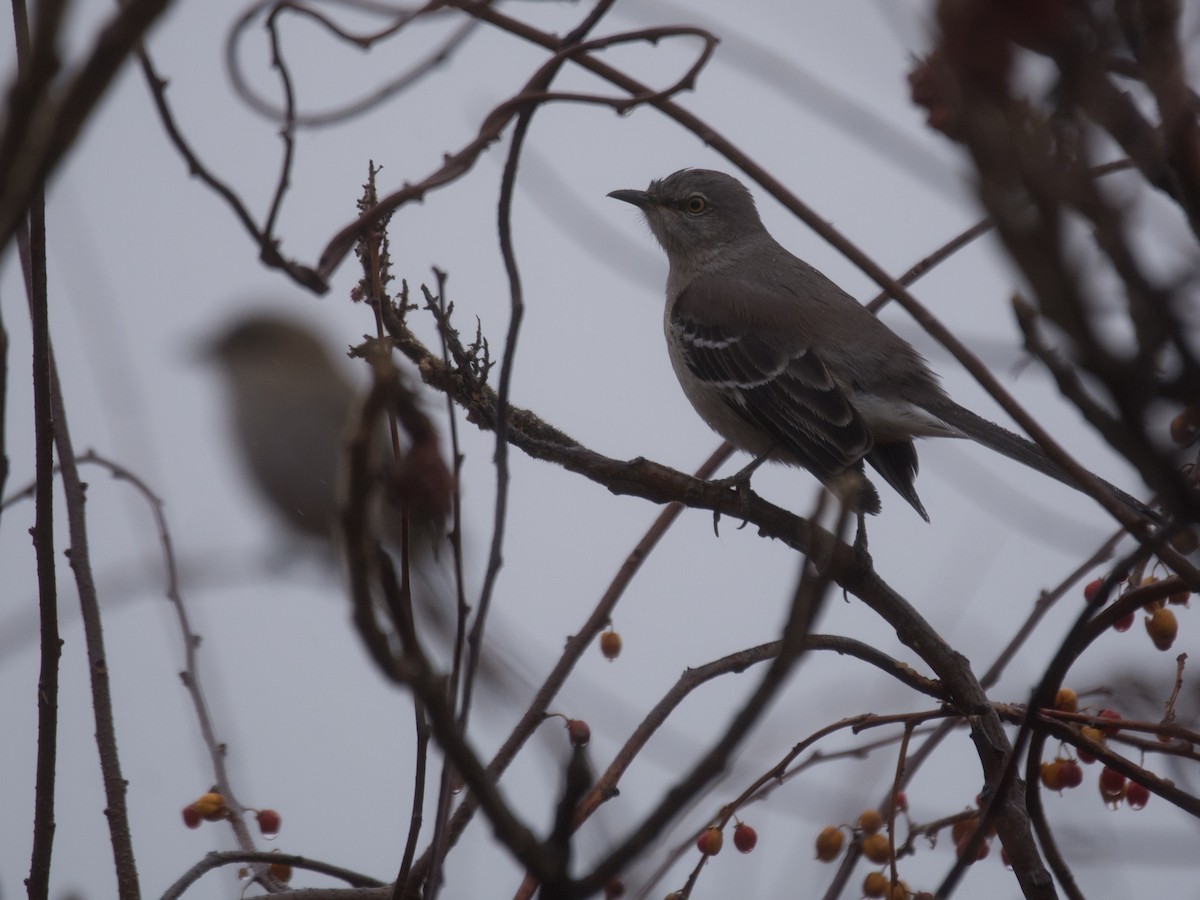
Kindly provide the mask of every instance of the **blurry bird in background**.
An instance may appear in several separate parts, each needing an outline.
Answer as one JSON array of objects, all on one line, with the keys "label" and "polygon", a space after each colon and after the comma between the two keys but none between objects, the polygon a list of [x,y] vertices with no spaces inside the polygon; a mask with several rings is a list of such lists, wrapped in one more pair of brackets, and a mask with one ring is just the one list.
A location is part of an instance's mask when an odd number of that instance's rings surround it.
[{"label": "blurry bird in background", "polygon": [[279,315],[260,313],[236,321],[209,342],[204,355],[219,367],[226,384],[234,442],[247,474],[265,502],[296,533],[331,547],[335,535],[340,458],[348,424],[358,393],[321,340],[304,325]]},{"label": "blurry bird in background", "polygon": [[[339,559],[339,522],[343,460],[361,396],[323,340],[306,325],[280,314],[257,312],[234,321],[206,343],[203,354],[222,374],[228,396],[233,443],[247,474],[264,502],[311,553],[332,567]],[[416,616],[427,625],[438,646],[435,655],[443,658],[456,629],[452,584],[446,565],[450,553],[437,554],[445,530],[439,508],[436,515],[412,511],[409,532],[409,556]],[[411,484],[414,479],[431,482],[429,492],[447,495],[452,479],[433,445],[397,463],[389,439],[380,428],[372,467],[377,486],[372,523],[383,545],[396,554],[401,546],[402,512],[390,499],[399,494],[420,500],[423,486]],[[418,470],[404,463],[415,458]]]}]

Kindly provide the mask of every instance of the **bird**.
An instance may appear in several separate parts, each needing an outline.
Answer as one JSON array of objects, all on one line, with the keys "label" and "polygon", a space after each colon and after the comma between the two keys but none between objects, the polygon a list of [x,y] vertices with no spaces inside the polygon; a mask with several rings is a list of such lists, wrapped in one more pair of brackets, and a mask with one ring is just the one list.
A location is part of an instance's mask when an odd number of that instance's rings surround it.
[{"label": "bird", "polygon": [[[669,260],[664,326],[671,363],[687,399],[712,429],[760,463],[767,459],[807,469],[860,515],[881,513],[880,493],[866,476],[864,464],[869,464],[927,523],[930,518],[914,487],[919,465],[914,439],[932,437],[970,439],[1080,491],[1080,485],[1032,442],[964,408],[949,397],[924,358],[912,346],[826,276],[779,244],[763,225],[750,190],[734,176],[714,170],[688,168],[651,182],[646,190],[618,189],[607,196],[637,206]],[[1159,517],[1130,495],[1103,482],[1121,502],[1141,516]]]},{"label": "bird", "polygon": [[200,355],[214,364],[226,383],[232,439],[249,479],[264,502],[292,532],[316,546],[333,546],[335,534],[342,449],[359,392],[340,368],[323,340],[305,324],[281,314],[257,311],[237,318],[204,342]]}]

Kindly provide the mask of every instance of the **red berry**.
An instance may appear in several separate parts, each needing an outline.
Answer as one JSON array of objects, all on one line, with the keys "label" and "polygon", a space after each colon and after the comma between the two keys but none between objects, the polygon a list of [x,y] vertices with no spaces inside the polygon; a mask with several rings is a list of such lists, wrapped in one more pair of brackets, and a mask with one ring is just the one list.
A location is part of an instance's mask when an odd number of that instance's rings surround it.
[{"label": "red berry", "polygon": [[902,791],[898,791],[895,795],[894,800],[894,807],[896,811],[903,812],[908,812],[908,805],[906,792]]},{"label": "red berry", "polygon": [[1120,732],[1120,725],[1115,723],[1120,723],[1123,718],[1119,713],[1114,710],[1108,709],[1102,709],[1097,712],[1097,717],[1103,719],[1108,720],[1108,722],[1098,726],[1101,731],[1106,735],[1110,736]]},{"label": "red berry", "polygon": [[1059,769],[1059,779],[1062,789],[1079,787],[1082,783],[1083,777],[1082,769],[1077,761],[1070,759],[1062,759],[1057,761]]},{"label": "red berry", "polygon": [[826,826],[819,834],[816,841],[816,858],[823,862],[829,862],[839,857],[844,841],[844,835],[840,828],[833,826]]},{"label": "red berry", "polygon": [[202,821],[201,815],[194,802],[184,807],[182,811],[183,820],[186,826],[191,829],[198,828]]},{"label": "red berry", "polygon": [[748,853],[755,849],[757,841],[757,834],[755,829],[743,822],[739,822],[734,829],[733,838],[734,844],[737,850],[742,853]]},{"label": "red berry", "polygon": [[1098,784],[1103,799],[1114,807],[1120,803],[1126,792],[1126,779],[1124,775],[1106,766],[1100,773]]},{"label": "red berry", "polygon": [[956,845],[962,842],[974,831],[978,824],[978,819],[973,816],[968,818],[958,820],[952,825],[951,832],[951,836],[952,840]]},{"label": "red berry", "polygon": [[578,748],[586,747],[590,741],[590,728],[585,721],[576,719],[568,719],[566,725],[570,741],[572,745]]},{"label": "red berry", "polygon": [[1085,587],[1083,593],[1086,601],[1091,602],[1103,585],[1103,579],[1098,578],[1088,583]]},{"label": "red berry", "polygon": [[281,817],[279,813],[273,809],[259,810],[256,815],[256,820],[261,833],[268,838],[272,838],[278,834],[281,824]]},{"label": "red berry", "polygon": [[[985,859],[989,854],[990,850],[990,844],[986,841],[980,841],[977,849],[974,858],[969,861],[969,864]],[[956,854],[962,858],[968,841],[964,840],[960,842],[956,842]]]},{"label": "red berry", "polygon": [[1139,810],[1145,807],[1150,798],[1150,791],[1141,784],[1130,781],[1126,787],[1125,798],[1131,809]]},{"label": "red berry", "polygon": [[1121,633],[1128,631],[1133,625],[1135,618],[1135,613],[1132,609],[1131,611],[1117,619],[1112,626],[1114,631]]},{"label": "red berry", "polygon": [[722,848],[723,844],[723,833],[719,828],[711,827],[702,832],[697,839],[696,844],[698,850],[705,856],[714,856],[718,854]]},{"label": "red berry", "polygon": [[605,900],[618,900],[625,895],[626,889],[622,880],[619,877],[613,876],[606,885],[604,894]]},{"label": "red berry", "polygon": [[622,648],[622,639],[618,633],[610,630],[601,633],[599,637],[599,645],[602,655],[607,659],[611,661],[619,656]]}]

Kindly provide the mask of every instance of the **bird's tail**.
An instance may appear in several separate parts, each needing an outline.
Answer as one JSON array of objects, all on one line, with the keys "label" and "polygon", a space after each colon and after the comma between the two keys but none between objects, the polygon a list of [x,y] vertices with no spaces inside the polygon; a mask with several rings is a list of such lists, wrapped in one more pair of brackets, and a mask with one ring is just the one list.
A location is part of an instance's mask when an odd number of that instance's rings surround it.
[{"label": "bird's tail", "polygon": [[[947,399],[945,403],[930,411],[947,424],[960,431],[964,436],[1077,490],[1083,490],[1076,480],[1048,457],[1035,443],[1000,426]],[[1163,516],[1140,501],[1106,481],[1098,478],[1100,482],[1117,499],[1135,513],[1156,523],[1163,524]]]}]

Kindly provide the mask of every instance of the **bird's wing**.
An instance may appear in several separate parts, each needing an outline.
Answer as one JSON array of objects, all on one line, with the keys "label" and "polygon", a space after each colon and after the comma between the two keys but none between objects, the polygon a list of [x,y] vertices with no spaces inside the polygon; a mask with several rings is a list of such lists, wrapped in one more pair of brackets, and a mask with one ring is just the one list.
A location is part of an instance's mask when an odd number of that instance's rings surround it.
[{"label": "bird's wing", "polygon": [[717,321],[707,318],[686,290],[682,293],[672,306],[668,320],[681,356],[691,374],[719,392],[731,409],[775,438],[780,451],[825,480],[857,466],[873,446],[867,428],[810,344],[797,336],[745,322]]}]

